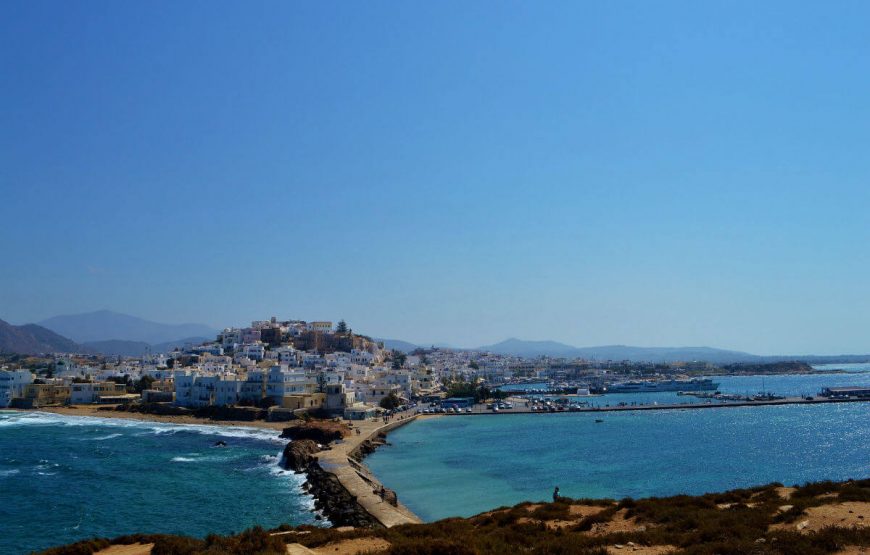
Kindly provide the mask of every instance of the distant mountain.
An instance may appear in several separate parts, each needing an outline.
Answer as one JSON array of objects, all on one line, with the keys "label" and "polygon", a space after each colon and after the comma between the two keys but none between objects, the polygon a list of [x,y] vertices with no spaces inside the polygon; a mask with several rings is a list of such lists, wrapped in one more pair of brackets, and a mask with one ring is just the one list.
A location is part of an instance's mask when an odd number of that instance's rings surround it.
[{"label": "distant mountain", "polygon": [[499,343],[481,347],[472,350],[485,351],[505,355],[528,357],[532,358],[541,356],[562,357],[569,358],[578,356],[578,348],[565,344],[553,341],[530,341],[513,338],[509,338]]},{"label": "distant mountain", "polygon": [[147,352],[151,345],[145,342],[121,340],[107,340],[103,341],[83,342],[84,346],[100,354],[114,356],[137,357],[141,356]]},{"label": "distant mountain", "polygon": [[636,362],[669,362],[698,360],[717,363],[761,361],[762,357],[743,352],[704,347],[640,347],[617,345],[577,348],[573,346],[553,341],[529,341],[511,338],[497,344],[480,347],[474,350],[486,351],[506,355],[529,357],[549,356],[559,358],[582,358],[600,360],[628,360]]},{"label": "distant mountain", "polygon": [[408,353],[420,348],[420,346],[406,341],[391,339],[374,338],[373,340],[377,342],[383,342],[386,349],[393,350],[397,350]]},{"label": "distant mountain", "polygon": [[757,362],[762,360],[761,356],[743,352],[707,347],[639,347],[619,345],[588,347],[579,349],[582,357],[600,360],[628,360],[638,362],[666,362],[689,361],[702,361],[714,363]]},{"label": "distant mountain", "polygon": [[179,340],[180,338],[203,337],[214,338],[219,331],[203,324],[163,324],[128,315],[105,310],[95,312],[81,314],[57,316],[38,323],[44,327],[81,343],[92,342],[103,342],[111,340],[118,340],[157,344]]},{"label": "distant mountain", "polygon": [[30,324],[14,326],[0,319],[0,352],[16,353],[21,354],[89,352],[87,349],[71,340],[36,324]]},{"label": "distant mountain", "polygon": [[167,353],[175,349],[176,347],[181,348],[188,344],[197,345],[215,339],[212,337],[191,337],[178,340],[156,344],[151,344],[146,342],[121,340],[112,340],[89,342],[82,344],[86,347],[98,353],[106,355],[134,357],[139,357],[149,352],[153,354],[162,353]]}]

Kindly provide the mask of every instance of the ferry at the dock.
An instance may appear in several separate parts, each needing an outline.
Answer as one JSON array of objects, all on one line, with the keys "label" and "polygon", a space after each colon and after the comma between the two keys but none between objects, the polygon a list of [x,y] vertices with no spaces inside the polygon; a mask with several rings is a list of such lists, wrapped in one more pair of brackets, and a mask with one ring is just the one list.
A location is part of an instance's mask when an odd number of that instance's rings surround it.
[{"label": "ferry at the dock", "polygon": [[719,383],[715,383],[710,379],[704,378],[688,379],[652,380],[643,380],[620,382],[611,384],[606,387],[606,393],[638,393],[661,392],[700,391],[714,391],[719,388]]}]

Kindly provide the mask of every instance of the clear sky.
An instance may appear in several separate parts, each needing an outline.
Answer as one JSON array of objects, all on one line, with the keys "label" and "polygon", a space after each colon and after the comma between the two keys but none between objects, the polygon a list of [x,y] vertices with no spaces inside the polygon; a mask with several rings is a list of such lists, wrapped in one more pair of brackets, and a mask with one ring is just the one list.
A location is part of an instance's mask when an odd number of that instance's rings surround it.
[{"label": "clear sky", "polygon": [[552,339],[580,346],[618,343],[654,346],[708,345],[766,354],[870,352],[870,5],[866,2],[467,2],[101,2],[28,0],[0,2],[0,318],[16,323],[105,308],[166,322],[201,322],[220,327],[266,317],[346,319],[355,330],[381,337],[474,346],[507,338]]}]

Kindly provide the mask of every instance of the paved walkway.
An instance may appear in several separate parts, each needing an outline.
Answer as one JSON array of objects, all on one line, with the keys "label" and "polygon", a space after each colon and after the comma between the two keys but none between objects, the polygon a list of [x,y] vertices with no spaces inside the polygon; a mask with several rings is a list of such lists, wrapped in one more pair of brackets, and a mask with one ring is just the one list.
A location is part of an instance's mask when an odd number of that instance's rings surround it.
[{"label": "paved walkway", "polygon": [[422,523],[420,519],[399,502],[398,506],[393,506],[375,493],[381,484],[368,468],[349,458],[349,454],[367,439],[375,439],[379,433],[384,433],[415,420],[416,414],[404,413],[404,418],[400,420],[398,415],[385,425],[382,419],[362,421],[354,421],[353,425],[360,430],[359,436],[354,432],[340,443],[333,443],[331,449],[320,452],[316,455],[323,469],[335,475],[348,492],[355,496],[362,507],[375,519],[386,527],[411,523]]}]

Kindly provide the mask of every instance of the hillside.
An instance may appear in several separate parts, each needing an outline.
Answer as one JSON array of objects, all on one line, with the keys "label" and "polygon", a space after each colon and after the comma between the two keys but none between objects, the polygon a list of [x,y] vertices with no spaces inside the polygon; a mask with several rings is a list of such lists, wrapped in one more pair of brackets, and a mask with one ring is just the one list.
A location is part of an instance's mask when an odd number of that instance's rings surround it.
[{"label": "hillside", "polygon": [[352,555],[502,555],[516,553],[551,555],[710,555],[714,554],[803,555],[856,555],[868,552],[870,541],[870,479],[840,483],[824,482],[793,488],[775,484],[715,494],[634,500],[580,500],[562,499],[553,503],[523,503],[511,508],[499,508],[467,519],[453,518],[425,524],[408,524],[386,529],[322,529],[309,526],[294,528],[285,525],[270,533],[258,527],[229,538],[213,535],[203,539],[163,535],[131,535],[110,540],[95,539],[45,551],[43,555],[68,555],[121,553],[134,554],[259,554]]},{"label": "hillside", "polygon": [[151,345],[177,341],[184,338],[199,337],[214,338],[219,331],[202,324],[165,324],[106,310],[88,313],[58,316],[39,322],[40,325],[80,343],[119,340],[147,343]]},{"label": "hillside", "polygon": [[73,341],[39,325],[31,324],[16,326],[0,320],[0,352],[16,353],[23,354],[81,352],[89,351]]}]

